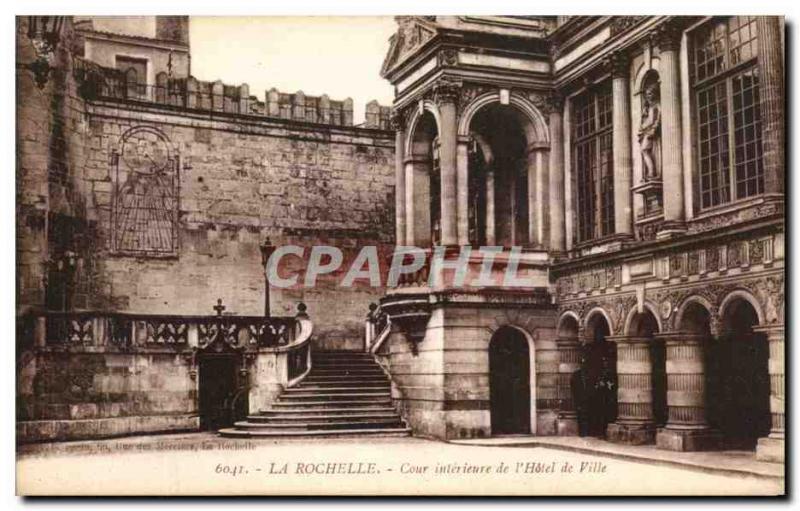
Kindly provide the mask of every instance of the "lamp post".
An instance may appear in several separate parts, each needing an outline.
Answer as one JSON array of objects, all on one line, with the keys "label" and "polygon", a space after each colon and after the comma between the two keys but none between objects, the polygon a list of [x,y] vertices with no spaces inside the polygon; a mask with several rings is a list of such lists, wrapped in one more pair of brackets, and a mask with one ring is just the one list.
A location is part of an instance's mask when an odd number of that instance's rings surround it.
[{"label": "lamp post", "polygon": [[264,269],[265,289],[264,293],[265,307],[264,315],[268,318],[271,316],[270,311],[270,290],[268,272],[268,265],[269,259],[276,249],[275,245],[272,245],[270,239],[266,238],[259,248],[260,248],[262,259],[262,265]]}]

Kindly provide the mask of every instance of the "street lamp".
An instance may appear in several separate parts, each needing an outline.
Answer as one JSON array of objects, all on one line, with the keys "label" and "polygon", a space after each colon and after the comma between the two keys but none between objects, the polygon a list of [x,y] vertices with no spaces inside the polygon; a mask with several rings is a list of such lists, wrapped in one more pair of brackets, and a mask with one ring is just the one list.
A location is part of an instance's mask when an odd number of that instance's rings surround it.
[{"label": "street lamp", "polygon": [[262,259],[262,265],[264,269],[265,289],[265,310],[264,315],[268,318],[271,316],[270,311],[270,290],[268,272],[268,265],[269,259],[276,249],[275,245],[272,245],[270,239],[266,238],[259,248],[260,248]]}]

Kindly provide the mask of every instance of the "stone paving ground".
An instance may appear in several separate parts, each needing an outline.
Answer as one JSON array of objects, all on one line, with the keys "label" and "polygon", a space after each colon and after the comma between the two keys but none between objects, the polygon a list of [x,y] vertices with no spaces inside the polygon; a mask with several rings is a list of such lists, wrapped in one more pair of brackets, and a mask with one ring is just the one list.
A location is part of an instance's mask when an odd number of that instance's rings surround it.
[{"label": "stone paving ground", "polygon": [[415,438],[329,439],[264,441],[222,439],[214,435],[197,433],[20,446],[17,464],[17,492],[26,495],[144,495],[398,495],[402,496],[431,495],[781,495],[784,491],[784,479],[767,474],[726,471],[653,462],[642,457],[621,459],[613,453],[566,450],[564,446],[520,445],[520,439],[503,439],[495,445],[465,445]]}]

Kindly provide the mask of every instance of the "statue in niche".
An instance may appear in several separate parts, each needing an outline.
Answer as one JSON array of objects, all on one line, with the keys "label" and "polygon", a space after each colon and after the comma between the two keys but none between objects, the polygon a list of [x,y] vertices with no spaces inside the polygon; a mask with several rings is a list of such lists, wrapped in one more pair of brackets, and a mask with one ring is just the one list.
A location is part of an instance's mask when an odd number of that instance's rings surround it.
[{"label": "statue in niche", "polygon": [[660,176],[656,161],[656,148],[660,131],[661,119],[659,85],[656,77],[652,75],[646,78],[643,86],[642,109],[640,128],[638,134],[638,138],[640,145],[640,151],[643,159],[644,167],[643,172],[645,181],[655,180]]}]

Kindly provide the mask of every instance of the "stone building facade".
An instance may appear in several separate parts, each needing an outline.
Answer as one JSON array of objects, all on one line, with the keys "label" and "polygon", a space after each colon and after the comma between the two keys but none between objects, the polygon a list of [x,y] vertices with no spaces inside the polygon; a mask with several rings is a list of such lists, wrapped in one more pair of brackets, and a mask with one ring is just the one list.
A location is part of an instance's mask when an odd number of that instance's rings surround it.
[{"label": "stone building facade", "polygon": [[[393,246],[393,134],[388,129],[389,108],[370,102],[365,122],[354,124],[352,100],[268,90],[255,96],[246,84],[201,81],[191,75],[188,17],[56,18],[61,25],[52,37],[54,17],[17,18],[17,192],[18,414],[22,440],[80,438],[137,432],[196,428],[198,424],[197,336],[186,332],[197,327],[174,319],[216,315],[212,308],[221,298],[230,316],[264,318],[265,278],[260,246],[268,239],[274,245],[335,245],[351,259],[363,245]],[[383,291],[366,286],[345,289],[336,285],[339,275],[324,275],[314,289],[273,289],[270,296],[272,316],[292,318],[300,301],[314,320],[314,341],[316,349],[353,349],[363,346],[363,319],[369,303],[378,299]],[[149,335],[116,347],[115,322],[139,316]],[[242,362],[252,375],[259,372],[255,358]],[[48,319],[60,314],[67,322],[57,329]],[[253,390],[251,405],[260,399]],[[302,261],[292,269],[303,272]]]},{"label": "stone building facade", "polygon": [[[67,17],[54,38],[42,34],[42,17],[17,19],[17,170],[18,433],[22,442],[215,427],[203,410],[203,367],[228,375],[247,397],[244,407],[257,411],[304,371],[312,317],[315,349],[363,350],[363,319],[371,301],[366,345],[392,380],[392,399],[415,434],[446,439],[506,434],[585,435],[676,450],[750,448],[762,459],[783,460],[785,425],[784,402],[784,119],[783,20],[775,17],[400,16],[381,74],[396,87],[393,109],[370,102],[364,124],[354,125],[352,101],[270,90],[258,98],[247,87],[193,78],[186,17],[118,20]],[[259,247],[267,237],[275,244],[337,245],[348,259],[364,245],[422,247],[451,264],[465,257],[471,279],[461,280],[433,262],[404,277],[394,289],[338,288],[339,274],[328,275],[313,289],[272,290],[272,319],[264,319],[264,275]],[[283,341],[306,350],[289,357]],[[516,286],[503,279],[510,272],[523,277]]]},{"label": "stone building facade", "polygon": [[[474,285],[427,279],[432,267],[388,292],[374,318],[388,317],[388,326],[372,338],[371,348],[393,377],[395,399],[416,432],[445,439],[512,433],[602,436],[610,440],[676,450],[751,448],[763,459],[782,460],[785,430],[784,399],[784,120],[783,21],[777,17],[540,17],[401,16],[381,73],[397,88],[392,120],[395,131],[396,244],[448,249],[448,260],[456,260],[466,247],[500,246],[493,268],[501,272],[513,250],[520,250],[519,266],[528,277],[528,289],[508,288],[493,282]],[[468,265],[478,269],[487,257],[473,251]]]}]

